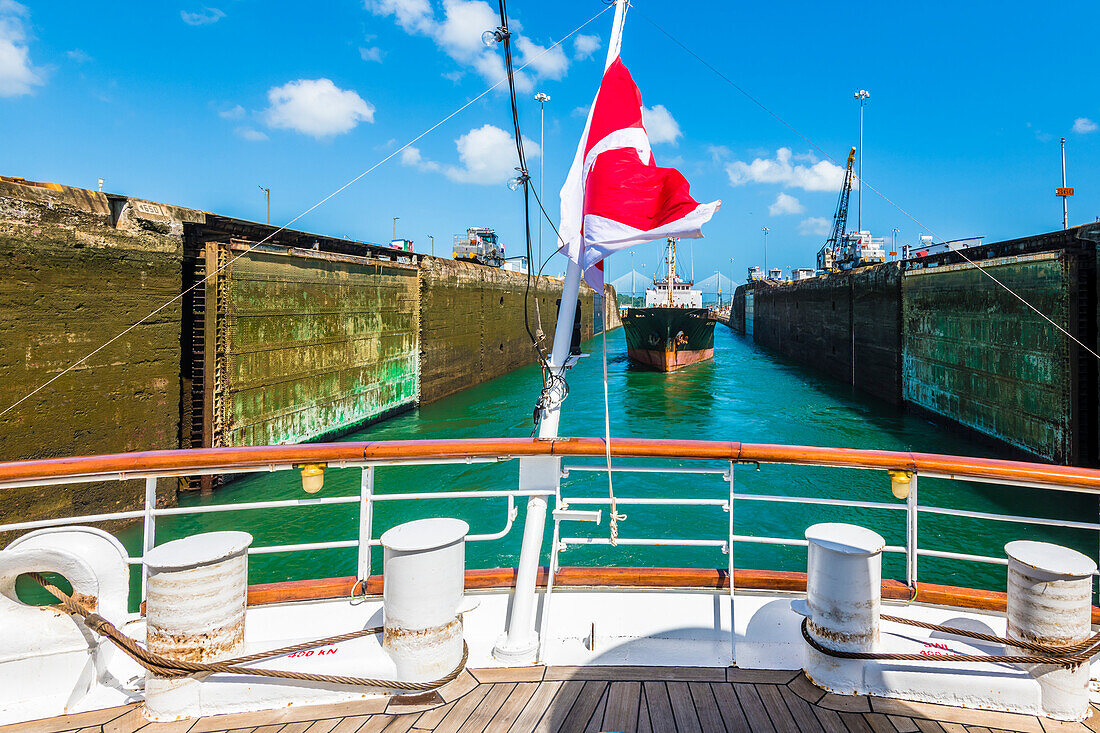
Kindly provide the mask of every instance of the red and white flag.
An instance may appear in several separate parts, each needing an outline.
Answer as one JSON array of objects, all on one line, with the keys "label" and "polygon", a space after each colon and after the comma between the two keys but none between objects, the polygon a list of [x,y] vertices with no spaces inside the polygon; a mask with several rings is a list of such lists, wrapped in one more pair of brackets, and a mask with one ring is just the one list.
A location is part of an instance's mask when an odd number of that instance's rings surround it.
[{"label": "red and white flag", "polygon": [[692,198],[688,182],[677,169],[656,167],[643,119],[641,94],[621,59],[616,56],[606,69],[569,174],[561,192],[561,214],[559,250],[582,268],[586,281],[600,293],[603,289],[603,259],[612,253],[630,246],[668,237],[700,238],[702,225],[720,208],[720,200],[702,205]]}]

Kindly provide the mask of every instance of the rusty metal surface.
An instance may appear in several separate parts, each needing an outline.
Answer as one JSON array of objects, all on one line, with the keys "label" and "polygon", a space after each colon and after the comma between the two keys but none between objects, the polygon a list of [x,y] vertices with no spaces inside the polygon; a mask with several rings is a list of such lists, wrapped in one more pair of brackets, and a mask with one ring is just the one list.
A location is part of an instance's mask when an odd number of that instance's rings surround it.
[{"label": "rusty metal surface", "polygon": [[419,318],[418,273],[414,268],[386,263],[364,264],[307,256],[253,252],[234,261],[219,280],[219,318],[224,324],[224,363],[215,358],[215,391],[220,397],[221,430],[214,430],[217,445],[240,446],[302,442],[339,432],[417,402],[419,386]]},{"label": "rusty metal surface", "polygon": [[[1046,459],[1062,463],[1076,463],[1073,436],[1073,376],[1067,338],[1005,290],[997,286],[971,264],[958,264],[906,272],[903,285],[903,388],[906,401]],[[1074,275],[1063,251],[992,259],[982,263],[987,270],[1064,328],[1073,329],[1070,312]]]}]

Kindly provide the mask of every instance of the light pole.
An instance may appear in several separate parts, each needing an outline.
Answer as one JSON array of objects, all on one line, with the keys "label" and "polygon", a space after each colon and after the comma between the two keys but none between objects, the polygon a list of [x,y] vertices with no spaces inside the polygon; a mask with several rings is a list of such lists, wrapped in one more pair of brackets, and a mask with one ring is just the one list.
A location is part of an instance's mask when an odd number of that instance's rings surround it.
[{"label": "light pole", "polygon": [[767,259],[767,236],[770,229],[766,226],[761,228],[764,236],[764,274],[765,280],[768,276]]},{"label": "light pole", "polygon": [[545,103],[550,101],[550,96],[542,92],[538,92],[534,97],[540,104],[540,173],[539,192],[540,206],[539,229],[539,262],[541,265],[542,257],[543,215],[541,217],[541,201],[543,200],[544,186],[543,188],[546,154],[545,156],[544,137]]},{"label": "light pole", "polygon": [[400,217],[393,217],[393,235],[392,239],[395,240],[397,239],[396,234],[396,224]]},{"label": "light pole", "polygon": [[434,255],[434,236],[432,235],[428,235],[429,238],[431,243],[431,253],[433,257]]},{"label": "light pole", "polygon": [[729,257],[730,266],[731,294],[731,300],[730,307],[732,311],[732,309],[735,291],[733,277],[734,271],[733,267],[733,263],[734,259]]},{"label": "light pole", "polygon": [[862,231],[862,223],[861,219],[862,209],[863,169],[863,112],[865,103],[870,97],[870,92],[859,88],[854,94],[854,98],[859,100],[860,110],[859,156],[859,188],[857,192],[857,227],[858,231]]},{"label": "light pole", "polygon": [[259,186],[260,189],[264,194],[266,198],[267,208],[267,224],[270,225],[270,188],[261,186]]},{"label": "light pole", "polygon": [[[1063,230],[1068,229],[1068,197],[1063,190],[1060,192],[1063,203]],[[1062,175],[1062,188],[1066,190],[1066,175],[1065,152],[1065,138],[1063,137],[1061,141]]]},{"label": "light pole", "polygon": [[893,228],[892,232],[893,238],[892,242],[891,255],[897,257],[897,236],[900,230],[897,228]]}]

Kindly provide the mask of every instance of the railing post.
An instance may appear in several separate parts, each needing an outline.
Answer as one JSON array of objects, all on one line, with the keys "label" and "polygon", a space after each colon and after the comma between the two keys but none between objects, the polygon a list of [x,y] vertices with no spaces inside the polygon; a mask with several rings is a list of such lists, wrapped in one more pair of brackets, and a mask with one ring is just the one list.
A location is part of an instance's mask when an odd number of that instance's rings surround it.
[{"label": "railing post", "polygon": [[[155,516],[154,511],[156,507],[156,477],[149,476],[145,480],[144,512],[143,523],[142,558],[144,558],[155,545]],[[148,571],[147,565],[143,561],[141,573],[141,596],[139,600],[145,600]]]},{"label": "railing post", "polygon": [[735,464],[732,460],[729,464],[728,483],[728,508],[729,512],[728,523],[728,564],[729,598],[731,641],[731,661],[736,662],[736,636],[734,607],[735,603],[735,587],[734,574],[735,570],[734,557],[734,535],[735,531],[734,522]]},{"label": "railing post", "polygon": [[357,579],[365,582],[369,578],[371,571],[371,559],[372,549],[370,543],[372,536],[373,508],[374,476],[374,467],[369,465],[362,468],[360,494],[357,572]]},{"label": "railing post", "polygon": [[907,502],[906,563],[906,580],[910,589],[915,589],[918,576],[918,549],[919,545],[918,530],[919,509],[918,496],[918,475],[914,472],[910,480]]},{"label": "railing post", "polygon": [[[537,577],[546,521],[548,499],[546,495],[530,496],[528,501],[523,536],[511,609],[505,632],[496,643],[492,653],[497,659],[515,663],[529,663],[535,660],[538,650],[538,634],[535,629],[535,611],[537,592]],[[548,490],[557,493],[560,485],[560,457],[545,455],[520,457],[519,486],[520,490]]]}]

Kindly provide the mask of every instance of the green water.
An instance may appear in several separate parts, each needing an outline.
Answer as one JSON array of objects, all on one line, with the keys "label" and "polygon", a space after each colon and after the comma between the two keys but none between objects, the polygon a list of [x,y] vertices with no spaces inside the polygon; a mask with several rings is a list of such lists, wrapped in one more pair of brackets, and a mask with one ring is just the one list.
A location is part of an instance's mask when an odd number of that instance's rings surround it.
[{"label": "green water", "polygon": [[[608,335],[611,425],[614,436],[725,440],[933,452],[997,457],[996,450],[894,407],[885,406],[764,351],[720,325],[715,330],[715,359],[668,375],[641,370],[628,364],[622,329]],[[528,436],[540,376],[536,367],[528,367],[345,437],[349,440],[373,440]],[[163,518],[158,521],[157,543],[199,531],[233,528],[252,532],[256,546],[354,539],[358,527],[356,504]],[[929,479],[920,480],[921,504],[1092,522],[1098,514],[1095,499],[1048,491]],[[757,494],[812,495],[894,503],[885,472],[766,465],[738,467],[735,475],[738,491]],[[1095,532],[949,518],[924,514],[920,521],[921,547],[1002,557],[1005,542],[1025,538],[1059,542],[1096,556]],[[850,521],[876,529],[892,545],[904,545],[905,513],[741,501],[734,508],[737,533],[799,539],[807,526],[820,521]],[[376,492],[509,489],[517,486],[518,462],[495,464],[380,468],[376,470]],[[620,537],[723,539],[728,517],[719,507],[636,507],[623,507]],[[564,565],[642,565],[724,568],[727,559],[717,548],[637,547],[574,547],[560,557]],[[473,533],[495,533],[504,527],[505,499],[474,499],[448,502],[377,503],[373,536],[396,524],[421,516],[457,516],[469,522]],[[593,353],[569,373],[570,393],[561,422],[562,436],[598,436],[603,434],[600,337],[583,347]],[[251,557],[251,583],[355,574],[355,549]],[[617,496],[722,497],[727,489],[720,476],[616,474],[614,483]],[[182,496],[183,505],[303,498],[297,472],[250,475],[206,497]],[[1003,590],[1005,567],[921,557],[919,579],[930,582]],[[805,570],[805,549],[737,543],[735,553],[737,567]],[[468,568],[514,566],[520,548],[523,509],[504,540],[467,544]],[[606,475],[575,472],[561,483],[564,496],[607,496]],[[357,495],[360,470],[327,470],[322,496]],[[905,580],[901,555],[886,555],[884,576]],[[565,534],[606,536],[606,521],[599,528],[574,523]],[[132,550],[138,549],[138,528],[123,539]],[[381,551],[375,549],[372,572],[381,572]],[[551,527],[548,523],[543,564],[547,563]]]}]

